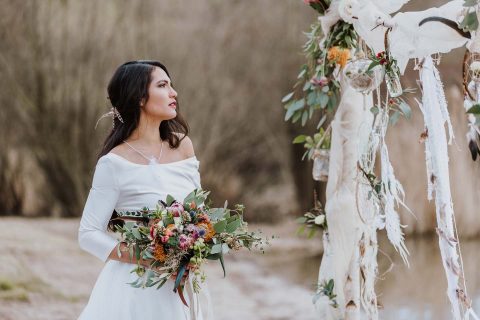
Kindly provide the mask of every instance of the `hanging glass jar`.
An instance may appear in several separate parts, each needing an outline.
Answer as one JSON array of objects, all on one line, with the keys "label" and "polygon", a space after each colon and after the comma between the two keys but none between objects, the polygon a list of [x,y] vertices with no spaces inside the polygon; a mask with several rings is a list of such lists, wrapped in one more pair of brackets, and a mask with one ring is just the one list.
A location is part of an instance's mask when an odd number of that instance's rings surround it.
[{"label": "hanging glass jar", "polygon": [[392,71],[387,71],[385,75],[385,79],[387,87],[390,97],[394,98],[398,97],[402,95],[403,91],[398,72]]},{"label": "hanging glass jar", "polygon": [[382,66],[378,65],[371,69],[369,69],[370,63],[371,65],[371,60],[364,58],[359,58],[348,63],[344,70],[344,75],[346,78],[349,85],[358,92],[365,94],[369,93],[380,85],[383,79],[384,71]]},{"label": "hanging glass jar", "polygon": [[328,179],[329,164],[330,150],[328,149],[316,149],[314,152],[313,156],[314,160],[312,174],[314,180],[319,181],[327,181]]}]

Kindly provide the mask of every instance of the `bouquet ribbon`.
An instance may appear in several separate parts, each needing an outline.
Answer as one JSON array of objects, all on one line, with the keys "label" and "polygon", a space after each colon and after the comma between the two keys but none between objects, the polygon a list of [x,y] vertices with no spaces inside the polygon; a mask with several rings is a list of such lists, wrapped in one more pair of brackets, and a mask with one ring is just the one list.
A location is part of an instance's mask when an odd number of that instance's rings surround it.
[{"label": "bouquet ribbon", "polygon": [[[198,294],[194,290],[193,281],[193,277],[189,275],[183,289],[179,285],[178,289],[178,293],[182,302],[189,308],[184,308],[185,316],[185,320],[214,320],[213,316],[210,301],[210,299],[207,288],[203,288]],[[185,294],[187,299],[186,300],[184,294]],[[187,303],[188,300],[189,306]]]}]

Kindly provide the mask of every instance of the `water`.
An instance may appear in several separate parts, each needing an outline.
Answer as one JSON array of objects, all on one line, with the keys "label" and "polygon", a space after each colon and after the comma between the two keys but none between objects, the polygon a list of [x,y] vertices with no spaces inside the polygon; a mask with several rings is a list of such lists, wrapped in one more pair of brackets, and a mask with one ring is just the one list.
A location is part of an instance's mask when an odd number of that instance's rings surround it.
[{"label": "water", "polygon": [[[383,280],[378,281],[376,287],[379,302],[383,307],[380,312],[380,319],[411,320],[448,320],[452,319],[448,299],[446,295],[446,278],[442,265],[439,251],[437,238],[433,236],[411,238],[406,241],[410,254],[410,269],[404,265],[401,258],[385,240],[380,241],[380,248],[394,261],[394,267],[392,271],[385,275]],[[267,259],[273,272],[283,270],[282,274],[287,275],[291,281],[309,290],[313,290],[316,279],[321,258],[320,252],[315,254],[305,255],[300,261],[296,255],[286,255]],[[473,302],[474,309],[480,315],[480,278],[478,274],[480,263],[480,257],[479,250],[480,240],[462,241],[461,246],[465,269],[468,293]],[[389,268],[391,262],[384,254],[379,253],[378,260],[381,274]],[[318,239],[306,240],[307,241],[320,241]],[[295,257],[295,262],[289,261]]]}]

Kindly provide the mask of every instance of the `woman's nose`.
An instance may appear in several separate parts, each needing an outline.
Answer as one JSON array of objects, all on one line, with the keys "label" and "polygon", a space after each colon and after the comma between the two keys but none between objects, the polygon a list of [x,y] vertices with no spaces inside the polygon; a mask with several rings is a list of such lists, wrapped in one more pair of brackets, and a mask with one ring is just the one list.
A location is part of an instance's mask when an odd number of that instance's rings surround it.
[{"label": "woman's nose", "polygon": [[175,97],[177,97],[177,93],[172,87],[170,91],[170,96]]}]

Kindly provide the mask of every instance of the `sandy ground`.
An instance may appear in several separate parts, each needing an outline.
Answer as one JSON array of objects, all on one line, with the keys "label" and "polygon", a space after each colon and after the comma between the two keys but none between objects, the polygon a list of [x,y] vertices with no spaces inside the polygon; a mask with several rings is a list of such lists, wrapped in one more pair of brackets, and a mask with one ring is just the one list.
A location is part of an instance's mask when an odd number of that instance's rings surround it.
[{"label": "sandy ground", "polygon": [[[76,239],[79,219],[64,220],[9,218],[0,218],[0,320],[57,320],[76,319],[86,304],[96,279],[104,263],[79,248]],[[278,236],[265,254],[245,251],[226,257],[227,278],[223,279],[223,273],[218,262],[211,262],[207,267],[208,281],[217,320],[311,320],[316,319],[311,300],[321,258],[320,236],[309,240],[295,236],[296,224],[292,222],[275,226],[251,225],[251,230],[262,229],[266,234]],[[436,237],[409,237],[406,242],[410,252],[410,269],[405,266],[394,249],[383,241],[379,246],[394,260],[395,269],[378,281],[376,288],[380,304],[386,307],[380,313],[380,320],[452,320],[446,293],[445,275],[441,264]],[[479,239],[462,240],[462,250],[469,291],[475,311],[480,315],[480,276],[477,269],[480,264]],[[390,262],[383,253],[378,256],[381,273],[390,267]]]},{"label": "sandy ground", "polygon": [[[76,239],[79,220],[75,219],[69,220],[2,218],[0,222],[0,309],[0,319],[5,320],[53,320],[76,319],[87,302],[91,290],[102,267],[103,263],[79,248]],[[215,308],[216,318],[220,320],[253,319],[300,319],[309,320],[314,318],[311,296],[320,260],[319,239],[306,241],[295,236],[296,224],[286,224],[273,227],[264,226],[251,226],[252,230],[257,227],[261,227],[266,234],[274,234],[279,237],[265,254],[246,252],[227,258],[227,277],[225,280],[220,267],[216,262],[208,264],[207,271],[210,291]]]}]

